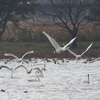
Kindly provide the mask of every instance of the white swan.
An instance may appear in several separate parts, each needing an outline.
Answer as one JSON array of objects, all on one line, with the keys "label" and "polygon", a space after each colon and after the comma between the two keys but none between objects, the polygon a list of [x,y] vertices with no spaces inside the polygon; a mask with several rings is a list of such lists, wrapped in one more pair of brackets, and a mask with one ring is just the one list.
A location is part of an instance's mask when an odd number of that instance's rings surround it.
[{"label": "white swan", "polygon": [[35,52],[33,51],[28,51],[30,52],[26,52],[21,58],[19,58],[15,55],[10,53],[6,53],[3,55],[7,56],[11,56],[13,57],[18,61],[22,61],[24,57],[28,54]]},{"label": "white swan", "polygon": [[89,50],[93,43],[92,42],[82,54],[78,55],[72,51],[68,48],[67,50],[73,55],[77,58],[75,59],[77,59],[81,58],[83,54],[84,54]]},{"label": "white swan", "polygon": [[11,78],[13,78],[14,69],[13,71],[13,69],[6,66],[1,65],[0,68],[0,69],[5,68],[11,71]]},{"label": "white swan", "polygon": [[32,69],[37,71],[35,72],[38,72],[39,76],[44,77],[43,73],[41,69],[37,67],[37,68]]},{"label": "white swan", "polygon": [[14,71],[21,67],[22,67],[26,70],[27,74],[30,74],[32,71],[32,69],[28,70],[25,66],[21,65],[17,66],[14,70]]},{"label": "white swan", "polygon": [[53,52],[56,53],[60,53],[66,50],[67,50],[69,44],[70,45],[76,38],[77,37],[74,38],[67,44],[63,47],[60,47],[58,43],[49,35],[43,31],[43,34],[46,35],[46,36],[54,47],[56,51]]},{"label": "white swan", "polygon": [[35,74],[37,78],[38,79],[28,79],[29,82],[37,82],[38,81],[39,82],[40,81],[40,77],[44,77],[43,72],[42,74],[42,70],[39,69],[41,68],[35,68],[32,70],[36,70],[35,73]]}]

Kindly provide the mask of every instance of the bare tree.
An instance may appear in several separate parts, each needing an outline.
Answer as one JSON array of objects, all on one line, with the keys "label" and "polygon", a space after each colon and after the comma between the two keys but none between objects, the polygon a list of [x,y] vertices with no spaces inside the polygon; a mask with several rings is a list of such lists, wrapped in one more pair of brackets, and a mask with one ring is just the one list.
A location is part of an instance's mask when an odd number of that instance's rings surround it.
[{"label": "bare tree", "polygon": [[13,22],[11,23],[18,25],[16,23],[20,21],[25,20],[29,18],[30,13],[34,14],[36,11],[37,6],[34,2],[37,0],[0,0],[0,41],[1,39],[1,38],[4,32],[7,27],[7,23],[8,21]]},{"label": "bare tree", "polygon": [[[91,8],[89,13],[90,13],[87,17],[88,20],[92,22],[92,21],[95,22],[96,20],[96,22],[100,23],[100,0],[94,0],[94,4],[93,4],[92,8]],[[100,25],[100,24],[99,24],[99,25]]]},{"label": "bare tree", "polygon": [[[49,15],[55,17],[61,21],[59,22],[55,23],[61,27],[66,28],[70,34],[71,34],[72,38],[76,37],[79,29],[79,26],[83,24],[82,23],[86,21],[85,18],[86,17],[88,12],[87,12],[90,8],[92,4],[91,0],[49,0],[52,6],[53,12],[50,12]],[[72,47],[77,47],[77,44],[75,40],[72,45]]]}]

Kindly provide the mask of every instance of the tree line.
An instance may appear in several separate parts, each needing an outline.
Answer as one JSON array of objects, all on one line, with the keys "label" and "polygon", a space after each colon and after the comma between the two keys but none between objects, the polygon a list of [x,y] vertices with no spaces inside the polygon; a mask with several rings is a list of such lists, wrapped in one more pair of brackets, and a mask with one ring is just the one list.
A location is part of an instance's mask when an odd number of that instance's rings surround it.
[{"label": "tree line", "polygon": [[[85,22],[90,21],[90,22],[95,21],[99,22],[100,20],[100,0],[48,0],[50,3],[52,7],[52,11],[48,13],[47,11],[41,11],[41,12],[46,14],[50,16],[54,19],[58,19],[59,21],[60,22],[55,22],[55,24],[66,29],[72,37],[73,38],[77,36],[79,30],[81,25]],[[8,29],[7,24],[8,21],[12,22],[17,28],[18,26],[18,22],[22,20],[32,19],[30,18],[35,15],[35,14],[38,10],[38,7],[42,4],[37,4],[35,1],[37,0],[0,0],[0,41],[2,37],[2,36],[5,31],[5,29]],[[72,45],[73,47],[77,47],[77,43],[75,40]]]}]

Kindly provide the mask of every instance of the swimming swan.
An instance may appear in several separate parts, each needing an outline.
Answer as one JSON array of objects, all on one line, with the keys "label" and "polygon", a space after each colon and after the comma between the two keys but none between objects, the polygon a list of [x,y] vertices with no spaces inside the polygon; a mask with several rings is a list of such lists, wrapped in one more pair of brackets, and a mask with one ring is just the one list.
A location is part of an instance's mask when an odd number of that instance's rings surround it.
[{"label": "swimming swan", "polygon": [[37,68],[32,69],[37,71],[35,72],[39,72],[40,76],[43,77],[44,77],[43,73],[41,69],[37,67]]},{"label": "swimming swan", "polygon": [[35,70],[35,74],[37,79],[28,79],[29,82],[37,82],[38,81],[39,82],[40,81],[40,77],[42,77],[43,79],[44,76],[42,72],[43,71],[39,69],[41,68],[36,68],[32,69]]}]

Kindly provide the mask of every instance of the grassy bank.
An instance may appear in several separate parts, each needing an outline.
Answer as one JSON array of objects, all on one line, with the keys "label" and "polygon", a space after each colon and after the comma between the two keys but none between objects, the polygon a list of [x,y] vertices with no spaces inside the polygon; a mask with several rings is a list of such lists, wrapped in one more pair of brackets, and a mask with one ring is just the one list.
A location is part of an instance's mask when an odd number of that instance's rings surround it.
[{"label": "grassy bank", "polygon": [[[50,42],[46,42],[38,43],[32,42],[34,43],[0,43],[0,58],[11,58],[13,57],[5,57],[4,54],[5,53],[12,53],[18,56],[19,57],[20,57],[25,53],[28,51],[34,50],[35,52],[32,54],[27,55],[26,58],[30,58],[34,57],[38,58],[42,58],[46,57],[44,58],[48,57],[46,58],[50,57],[48,58],[56,57],[63,58],[61,57],[68,58],[66,57],[74,58],[73,54],[72,56],[68,51],[66,51],[60,54],[55,54],[53,53],[54,49],[54,48],[51,44]],[[86,54],[82,57],[98,57],[100,54],[100,42],[94,42],[93,45],[87,53],[86,51]],[[78,47],[74,49],[72,48],[70,48],[70,49],[78,54],[80,54],[87,48],[90,43],[91,42],[78,42],[77,45],[78,43]],[[59,42],[60,46],[61,44],[62,46],[63,42]],[[65,44],[67,43],[64,43],[64,45]]]}]

